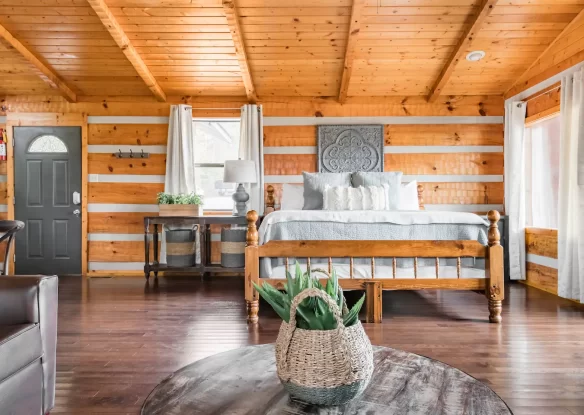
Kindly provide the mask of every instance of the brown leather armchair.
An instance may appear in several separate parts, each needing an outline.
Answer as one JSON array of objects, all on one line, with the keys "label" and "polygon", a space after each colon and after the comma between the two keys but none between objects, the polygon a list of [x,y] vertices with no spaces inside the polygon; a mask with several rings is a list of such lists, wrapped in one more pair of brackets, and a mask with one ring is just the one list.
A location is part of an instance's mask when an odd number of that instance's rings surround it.
[{"label": "brown leather armchair", "polygon": [[58,278],[54,276],[0,276],[0,415],[42,415],[48,413],[54,405],[55,397],[57,322],[58,292]]}]

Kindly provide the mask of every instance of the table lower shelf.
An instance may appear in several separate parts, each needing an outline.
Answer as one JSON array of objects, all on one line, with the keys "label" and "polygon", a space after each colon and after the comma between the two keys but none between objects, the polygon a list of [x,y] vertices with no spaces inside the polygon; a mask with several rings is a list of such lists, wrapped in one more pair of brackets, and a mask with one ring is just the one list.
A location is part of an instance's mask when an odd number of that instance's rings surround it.
[{"label": "table lower shelf", "polygon": [[166,271],[187,272],[209,273],[220,272],[245,272],[245,267],[223,267],[217,264],[215,265],[209,265],[205,266],[200,264],[198,265],[187,267],[177,267],[169,266],[166,264],[150,264],[144,267],[144,273],[153,272],[162,272]]}]

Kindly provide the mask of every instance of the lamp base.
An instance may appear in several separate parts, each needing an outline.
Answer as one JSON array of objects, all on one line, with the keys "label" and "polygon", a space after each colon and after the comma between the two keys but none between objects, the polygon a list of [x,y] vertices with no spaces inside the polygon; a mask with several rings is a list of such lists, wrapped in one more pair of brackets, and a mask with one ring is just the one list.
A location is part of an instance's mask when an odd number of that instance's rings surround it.
[{"label": "lamp base", "polygon": [[232,198],[235,203],[236,212],[234,212],[234,216],[246,216],[247,212],[247,203],[249,199],[249,195],[244,188],[243,184],[239,184],[236,191],[232,196]]}]

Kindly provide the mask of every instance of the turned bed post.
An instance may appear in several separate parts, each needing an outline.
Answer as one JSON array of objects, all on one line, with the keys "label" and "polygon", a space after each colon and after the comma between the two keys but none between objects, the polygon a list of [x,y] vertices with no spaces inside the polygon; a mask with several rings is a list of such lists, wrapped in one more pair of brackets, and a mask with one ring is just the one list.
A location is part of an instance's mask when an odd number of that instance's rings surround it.
[{"label": "turned bed post", "polygon": [[275,190],[273,186],[268,184],[267,189],[267,194],[266,201],[265,214],[275,211],[275,203],[276,203],[274,195]]},{"label": "turned bed post", "polygon": [[421,210],[425,210],[423,194],[424,190],[424,186],[422,184],[418,184],[417,189],[418,198],[419,208]]},{"label": "turned bed post", "polygon": [[246,237],[245,260],[245,296],[248,319],[249,323],[258,323],[259,299],[259,293],[254,289],[253,283],[259,284],[259,265],[258,242],[258,233],[256,225],[258,218],[258,214],[254,209],[248,212],[246,217],[248,225]]},{"label": "turned bed post", "polygon": [[490,224],[488,232],[488,244],[485,269],[486,273],[486,286],[485,293],[488,299],[489,315],[489,321],[492,323],[501,323],[502,301],[504,298],[504,275],[503,248],[500,244],[500,235],[498,227],[498,223],[500,216],[499,211],[491,210],[487,215]]}]

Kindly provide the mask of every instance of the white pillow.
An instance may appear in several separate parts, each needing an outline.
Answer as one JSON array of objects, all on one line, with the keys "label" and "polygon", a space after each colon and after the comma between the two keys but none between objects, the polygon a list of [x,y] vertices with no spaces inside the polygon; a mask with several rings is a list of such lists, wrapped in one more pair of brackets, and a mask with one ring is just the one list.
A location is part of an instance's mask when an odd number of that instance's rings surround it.
[{"label": "white pillow", "polygon": [[416,211],[420,210],[418,197],[417,186],[417,181],[414,180],[406,184],[402,184],[400,188],[400,195],[399,210],[406,211]]},{"label": "white pillow", "polygon": [[304,186],[301,184],[283,184],[282,189],[280,208],[282,210],[302,210],[304,205]]},{"label": "white pillow", "polygon": [[335,186],[325,185],[323,196],[323,210],[332,210],[336,211],[347,210],[384,210],[386,203],[386,195],[383,186],[368,186],[366,187],[360,186],[356,188],[350,187]]}]

